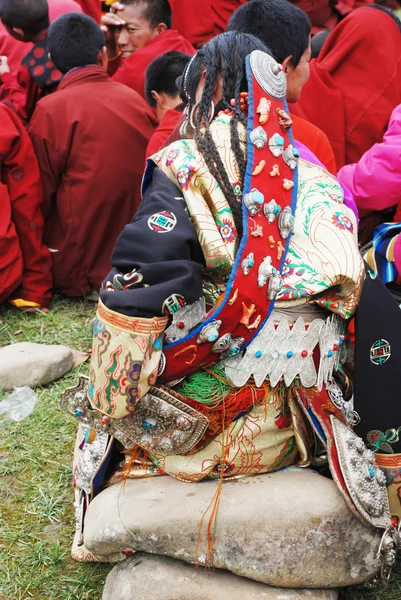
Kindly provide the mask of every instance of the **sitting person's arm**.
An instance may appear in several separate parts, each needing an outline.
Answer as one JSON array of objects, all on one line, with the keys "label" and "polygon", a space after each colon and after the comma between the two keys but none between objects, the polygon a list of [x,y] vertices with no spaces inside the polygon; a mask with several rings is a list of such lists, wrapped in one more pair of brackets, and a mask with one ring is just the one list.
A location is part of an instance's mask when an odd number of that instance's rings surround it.
[{"label": "sitting person's arm", "polygon": [[370,212],[384,210],[397,204],[401,199],[401,104],[393,112],[382,143],[376,144],[364,154],[358,163],[344,166],[338,173],[338,177],[351,191],[358,207]]},{"label": "sitting person's arm", "polygon": [[101,292],[92,353],[90,398],[94,407],[111,417],[120,418],[126,416],[139,400],[156,381],[163,344],[163,332],[175,311],[185,305],[190,305],[203,296],[202,283],[203,255],[196,231],[186,211],[186,205],[179,189],[158,168],[147,174],[151,183],[146,188],[143,201],[132,222],[126,226],[116,244],[112,257],[113,269],[104,282]]}]

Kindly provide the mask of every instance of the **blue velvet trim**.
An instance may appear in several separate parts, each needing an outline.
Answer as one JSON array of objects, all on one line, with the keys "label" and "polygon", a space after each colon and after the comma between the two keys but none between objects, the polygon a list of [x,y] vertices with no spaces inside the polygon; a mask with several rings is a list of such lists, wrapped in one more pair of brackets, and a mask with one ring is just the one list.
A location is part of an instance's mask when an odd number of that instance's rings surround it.
[{"label": "blue velvet trim", "polygon": [[157,165],[155,163],[152,159],[148,159],[146,163],[146,166],[142,180],[141,187],[141,193],[142,197],[143,197],[148,187],[151,182],[154,170],[155,169]]},{"label": "blue velvet trim", "polygon": [[312,409],[308,408],[307,411],[313,425],[322,439],[326,442],[327,441],[327,437],[322,427],[321,426],[319,421],[313,412]]}]

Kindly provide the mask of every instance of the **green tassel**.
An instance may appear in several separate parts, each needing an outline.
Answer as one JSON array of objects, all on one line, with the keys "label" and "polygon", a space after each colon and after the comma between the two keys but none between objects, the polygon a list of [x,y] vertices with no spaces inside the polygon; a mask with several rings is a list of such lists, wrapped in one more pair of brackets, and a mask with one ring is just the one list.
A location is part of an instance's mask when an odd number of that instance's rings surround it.
[{"label": "green tassel", "polygon": [[212,372],[198,371],[188,376],[174,388],[177,392],[198,402],[212,407],[219,406],[227,396],[234,388],[220,378],[226,379],[224,371],[216,366],[211,366],[210,371]]}]

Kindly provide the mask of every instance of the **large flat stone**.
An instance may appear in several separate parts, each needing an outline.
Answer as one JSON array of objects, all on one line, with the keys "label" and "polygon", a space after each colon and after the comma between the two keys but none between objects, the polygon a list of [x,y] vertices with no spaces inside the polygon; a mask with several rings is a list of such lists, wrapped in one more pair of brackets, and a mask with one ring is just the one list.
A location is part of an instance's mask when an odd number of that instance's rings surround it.
[{"label": "large flat stone", "polygon": [[[269,585],[293,588],[333,588],[351,585],[368,580],[376,574],[379,568],[377,553],[380,537],[377,531],[362,523],[352,514],[332,481],[311,471],[290,470],[246,478],[235,482],[224,482],[215,529],[214,566]],[[198,532],[201,520],[215,493],[217,484],[214,480],[190,484],[181,482],[169,477],[156,477],[129,481],[124,486],[116,485],[106,489],[96,497],[89,507],[85,521],[85,546],[95,554],[108,555],[120,551],[134,550],[177,558],[189,563],[205,564],[206,560],[208,515],[204,520],[201,541],[197,550]]]},{"label": "large flat stone", "polygon": [[0,389],[9,390],[15,387],[25,386],[34,387],[47,384],[58,379],[70,371],[73,365],[73,352],[70,348],[60,345],[52,345],[38,344],[27,342],[22,342],[0,348]]},{"label": "large flat stone", "polygon": [[174,559],[138,553],[122,562],[111,571],[107,578],[102,600],[263,600],[337,600],[339,594],[334,590],[294,590],[272,587],[243,578],[221,570],[205,570]]}]

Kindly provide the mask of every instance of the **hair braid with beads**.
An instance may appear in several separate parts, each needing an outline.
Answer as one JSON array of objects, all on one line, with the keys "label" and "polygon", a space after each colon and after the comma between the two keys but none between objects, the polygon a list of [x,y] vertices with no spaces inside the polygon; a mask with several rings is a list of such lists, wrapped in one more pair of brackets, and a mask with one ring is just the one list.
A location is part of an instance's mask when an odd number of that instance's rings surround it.
[{"label": "hair braid with beads", "polygon": [[[243,186],[246,168],[246,158],[241,145],[238,127],[239,122],[246,125],[246,115],[240,110],[240,93],[247,90],[246,67],[246,58],[254,49],[269,52],[259,39],[251,35],[232,32],[228,32],[215,37],[203,47],[189,64],[181,80],[183,88],[181,94],[183,98],[187,103],[190,112],[195,105],[195,96],[203,72],[206,71],[203,92],[196,112],[194,138],[198,150],[202,155],[209,169],[221,188],[231,208],[238,233],[242,235],[242,218],[241,195],[237,196],[231,183],[225,166],[211,134],[210,125],[213,93],[221,75],[222,95],[218,108],[223,110],[227,108],[233,111],[233,115],[230,125],[230,143],[238,165],[241,190]],[[234,106],[230,103],[232,99],[236,100]]]}]

